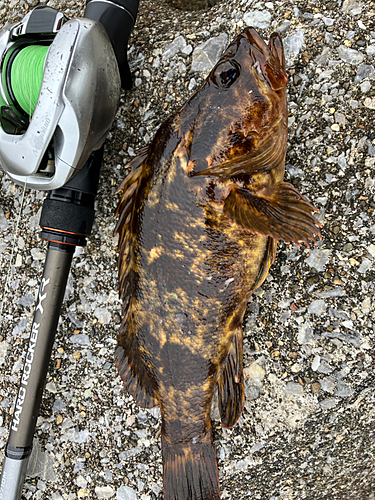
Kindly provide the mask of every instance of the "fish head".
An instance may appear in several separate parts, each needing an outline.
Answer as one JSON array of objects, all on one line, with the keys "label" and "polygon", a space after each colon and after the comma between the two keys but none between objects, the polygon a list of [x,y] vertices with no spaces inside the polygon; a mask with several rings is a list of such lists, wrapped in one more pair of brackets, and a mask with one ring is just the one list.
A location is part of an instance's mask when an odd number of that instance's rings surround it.
[{"label": "fish head", "polygon": [[187,103],[181,115],[181,131],[184,135],[189,157],[188,171],[191,176],[211,172],[219,166],[233,164],[239,159],[243,162],[244,156],[253,155],[265,144],[280,139],[280,131],[286,149],[287,123],[286,88],[288,80],[285,70],[285,59],[281,37],[276,33],[271,36],[268,46],[253,28],[246,28],[229,46],[213,69],[202,87]]}]

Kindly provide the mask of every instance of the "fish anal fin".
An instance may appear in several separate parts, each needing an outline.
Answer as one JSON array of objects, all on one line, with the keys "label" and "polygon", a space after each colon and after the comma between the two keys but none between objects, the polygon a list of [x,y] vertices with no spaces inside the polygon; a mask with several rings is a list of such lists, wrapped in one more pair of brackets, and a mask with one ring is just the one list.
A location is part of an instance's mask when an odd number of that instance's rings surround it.
[{"label": "fish anal fin", "polygon": [[140,407],[151,408],[158,404],[155,387],[150,376],[150,370],[143,357],[134,327],[134,322],[132,316],[132,300],[130,300],[128,306],[128,310],[121,325],[118,340],[118,344],[115,353],[115,361],[117,369],[126,389]]},{"label": "fish anal fin", "polygon": [[242,413],[245,402],[243,367],[243,336],[242,327],[238,327],[234,334],[228,354],[218,381],[218,405],[221,418],[221,425],[228,428],[234,426]]},{"label": "fish anal fin", "polygon": [[260,192],[256,192],[244,187],[232,186],[230,193],[224,203],[224,212],[234,221],[242,227],[252,232],[270,236],[277,241],[282,240],[288,243],[294,242],[298,245],[303,241],[309,248],[309,240],[317,243],[317,237],[321,238],[319,229],[320,223],[313,217],[312,212],[317,211],[290,183],[281,182]]}]

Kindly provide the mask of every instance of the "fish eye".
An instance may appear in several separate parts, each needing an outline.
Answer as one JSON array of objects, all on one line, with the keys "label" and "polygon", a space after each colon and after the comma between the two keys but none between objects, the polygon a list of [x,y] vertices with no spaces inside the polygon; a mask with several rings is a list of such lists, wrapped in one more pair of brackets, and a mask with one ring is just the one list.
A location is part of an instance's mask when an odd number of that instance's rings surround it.
[{"label": "fish eye", "polygon": [[224,88],[229,88],[238,78],[240,74],[240,66],[233,61],[225,61],[217,66],[212,78],[213,82],[218,86]]}]

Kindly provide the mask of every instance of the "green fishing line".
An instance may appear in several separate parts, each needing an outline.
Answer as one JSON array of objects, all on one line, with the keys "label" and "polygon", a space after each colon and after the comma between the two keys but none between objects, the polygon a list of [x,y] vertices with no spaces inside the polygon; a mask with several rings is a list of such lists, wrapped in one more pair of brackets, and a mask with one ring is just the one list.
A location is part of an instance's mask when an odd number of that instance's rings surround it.
[{"label": "green fishing line", "polygon": [[48,46],[31,45],[21,50],[14,59],[11,69],[11,84],[14,95],[21,108],[31,117],[36,106],[42,82],[44,62],[49,48]]},{"label": "green fishing line", "polygon": [[0,92],[0,107],[5,106],[7,106],[7,104],[3,98]]}]

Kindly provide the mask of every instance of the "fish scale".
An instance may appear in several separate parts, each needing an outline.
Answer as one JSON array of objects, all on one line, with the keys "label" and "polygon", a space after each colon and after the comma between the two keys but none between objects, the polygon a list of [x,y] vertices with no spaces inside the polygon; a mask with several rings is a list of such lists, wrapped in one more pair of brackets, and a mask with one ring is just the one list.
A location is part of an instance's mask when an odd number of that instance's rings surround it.
[{"label": "fish scale", "polygon": [[125,386],[140,406],[149,407],[159,404],[161,409],[164,494],[166,500],[219,500],[220,492],[215,452],[213,445],[210,412],[214,390],[218,389],[218,404],[223,427],[232,427],[244,409],[244,398],[242,321],[251,292],[262,284],[275,257],[278,240],[309,243],[320,236],[317,222],[312,215],[314,208],[292,185],[283,182],[287,136],[286,76],[284,56],[280,36],[273,34],[267,46],[253,28],[247,28],[227,49],[199,91],[161,126],[149,147],[143,148],[131,163],[132,171],[124,180],[120,188],[122,194],[117,210],[119,219],[116,230],[119,234],[119,287],[123,305],[123,315],[116,352],[116,364]]}]

